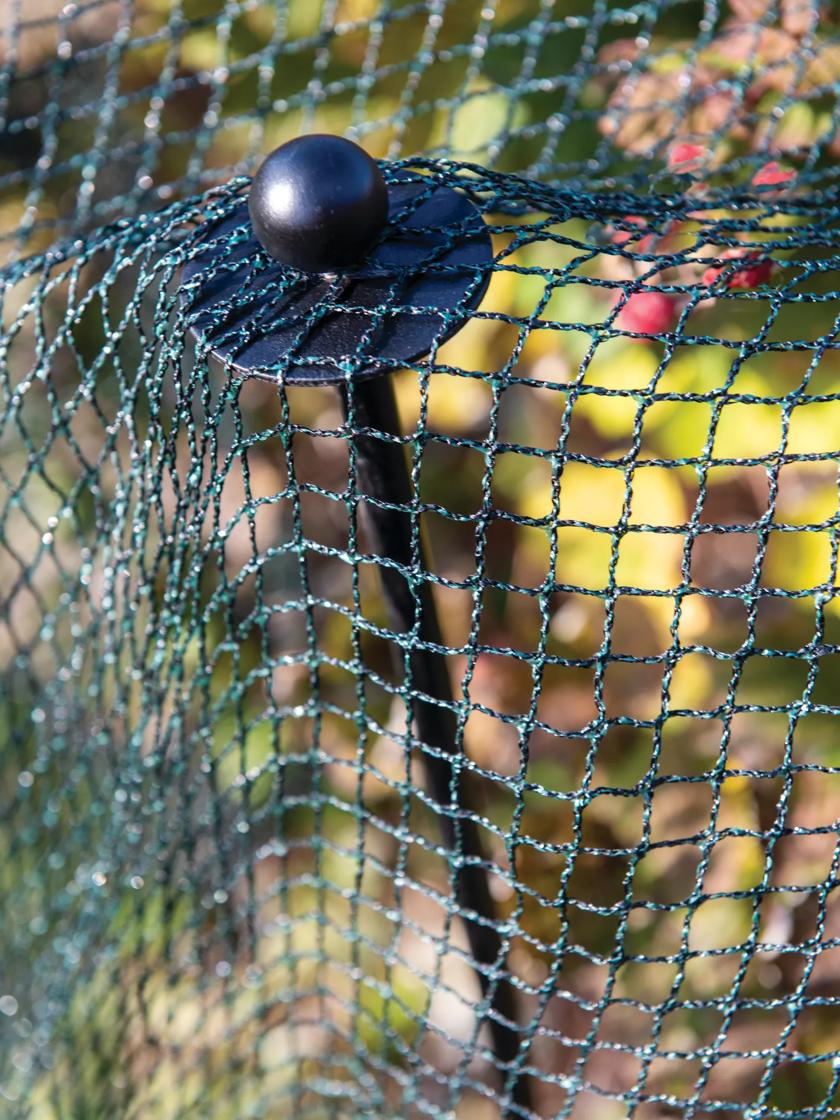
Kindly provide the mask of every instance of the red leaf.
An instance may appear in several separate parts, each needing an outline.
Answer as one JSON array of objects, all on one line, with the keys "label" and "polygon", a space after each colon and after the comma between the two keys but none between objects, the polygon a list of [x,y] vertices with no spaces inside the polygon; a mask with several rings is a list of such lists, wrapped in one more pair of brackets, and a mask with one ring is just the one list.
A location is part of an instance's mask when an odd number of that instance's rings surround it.
[{"label": "red leaf", "polygon": [[796,178],[796,171],[782,168],[777,161],[770,161],[757,171],[753,177],[752,182],[753,186],[766,186],[787,184]]},{"label": "red leaf", "polygon": [[706,148],[700,145],[687,143],[678,143],[670,149],[668,157],[668,165],[670,170],[675,171],[681,174],[693,172],[699,170],[705,161],[707,154]]}]

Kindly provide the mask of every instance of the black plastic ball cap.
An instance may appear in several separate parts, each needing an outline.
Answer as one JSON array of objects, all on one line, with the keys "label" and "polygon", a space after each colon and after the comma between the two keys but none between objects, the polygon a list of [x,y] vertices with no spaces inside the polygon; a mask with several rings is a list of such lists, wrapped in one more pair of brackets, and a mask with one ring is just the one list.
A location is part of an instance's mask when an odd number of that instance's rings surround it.
[{"label": "black plastic ball cap", "polygon": [[311,134],[296,138],[279,147],[266,158],[253,179],[248,202],[249,215],[256,239],[269,255],[288,267],[311,273],[332,273],[362,261],[384,229],[388,216],[388,189],[377,164],[361,147],[342,137],[323,134]]},{"label": "black plastic ball cap", "polygon": [[[392,168],[385,191],[386,220],[366,223],[348,216],[354,209],[346,194],[337,206],[342,220],[334,222],[328,207],[313,207],[313,200],[333,184],[312,170],[322,165],[308,153],[329,146],[349,157],[357,173],[356,206],[369,217],[379,209],[376,164],[357,146],[333,136],[309,136],[287,144],[269,157],[257,178],[265,173],[266,181],[305,183],[312,176],[316,186],[288,192],[282,221],[268,222],[274,241],[265,232],[257,239],[258,182],[250,201],[234,197],[228,212],[203,224],[183,269],[180,295],[190,331],[209,352],[239,376],[300,385],[332,384],[381,375],[417,361],[454,334],[481,302],[492,274],[494,257],[490,233],[479,209],[464,191],[433,176]],[[288,179],[283,168],[288,154],[304,151],[297,172]],[[369,208],[358,201],[365,197],[375,199]],[[288,218],[299,209],[306,221]],[[340,177],[345,189],[354,176]],[[373,167],[372,179],[360,172]]]}]

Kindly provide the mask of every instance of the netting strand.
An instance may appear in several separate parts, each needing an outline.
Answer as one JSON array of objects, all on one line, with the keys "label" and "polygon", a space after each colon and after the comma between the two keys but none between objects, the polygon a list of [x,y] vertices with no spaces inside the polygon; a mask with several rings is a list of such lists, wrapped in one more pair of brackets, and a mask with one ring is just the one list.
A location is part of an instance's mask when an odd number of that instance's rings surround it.
[{"label": "netting strand", "polygon": [[[100,1],[65,5],[9,3],[0,45],[0,850],[0,1113],[22,1120],[434,1117],[578,1120],[823,1120],[840,1115],[840,885],[838,724],[840,457],[840,190],[836,168],[840,33],[834,7],[811,0],[556,4],[548,0]],[[235,214],[261,155],[285,139],[311,129],[347,134],[380,159],[388,181],[405,174],[459,191],[480,210],[494,242],[487,295],[452,338],[445,321],[427,357],[390,370],[395,402],[353,380],[404,288],[354,311],[370,323],[346,361],[344,388],[241,379],[194,337],[197,288],[182,279],[210,226]],[[252,341],[235,308],[245,289],[217,314],[236,346]],[[242,231],[220,237],[216,269],[233,268]],[[377,498],[369,464],[380,463],[392,499]],[[314,329],[324,305],[300,316],[301,339]],[[391,523],[403,551],[376,533]]]}]

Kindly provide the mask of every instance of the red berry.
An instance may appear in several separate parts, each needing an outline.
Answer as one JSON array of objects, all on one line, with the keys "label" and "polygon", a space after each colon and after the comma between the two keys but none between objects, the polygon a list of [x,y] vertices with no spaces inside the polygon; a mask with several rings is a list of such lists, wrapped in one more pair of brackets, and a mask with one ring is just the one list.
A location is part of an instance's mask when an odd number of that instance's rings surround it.
[{"label": "red berry", "polygon": [[708,287],[714,285],[721,276],[725,276],[725,287],[729,290],[748,290],[769,281],[773,271],[773,261],[754,252],[750,252],[745,248],[730,248],[720,255],[722,260],[743,260],[743,266],[733,270],[731,265],[712,266],[705,270],[701,282]]},{"label": "red berry", "polygon": [[652,290],[632,292],[621,308],[615,323],[620,329],[637,334],[659,334],[672,330],[680,310],[674,297],[660,291]]},{"label": "red berry", "polygon": [[623,224],[638,227],[639,232],[627,229],[618,229],[612,226],[607,227],[609,239],[615,246],[626,247],[626,252],[633,254],[649,252],[655,238],[652,233],[641,234],[647,227],[647,222],[639,216],[630,215],[622,218]]}]

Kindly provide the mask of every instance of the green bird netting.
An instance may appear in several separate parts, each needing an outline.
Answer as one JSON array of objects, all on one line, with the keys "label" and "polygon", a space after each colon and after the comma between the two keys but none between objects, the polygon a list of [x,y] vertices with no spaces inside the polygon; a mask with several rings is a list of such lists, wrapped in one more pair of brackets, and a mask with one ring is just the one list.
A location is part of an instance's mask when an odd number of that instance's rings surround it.
[{"label": "green bird netting", "polygon": [[[361,1117],[809,1120],[840,1116],[840,487],[840,11],[829,0],[84,0],[7,0],[0,12],[0,238],[0,1115],[15,1120],[331,1120]],[[486,298],[451,339],[444,320],[429,356],[392,374],[400,424],[374,429],[359,418],[352,377],[400,300],[399,284],[366,309],[371,330],[346,361],[346,412],[338,390],[241,379],[193,339],[194,294],[181,278],[212,222],[232,215],[261,156],[284,140],[315,129],[347,135],[383,161],[384,171],[463,191],[488,223],[494,256]],[[412,486],[391,505],[370,492],[359,449],[404,454]],[[386,508],[410,541],[403,556],[384,555],[370,526]],[[415,625],[396,627],[382,595],[390,580],[415,607]],[[450,689],[431,694],[416,670],[427,655],[445,663]],[[423,711],[450,731],[438,742],[420,732]],[[235,228],[220,244],[219,269],[243,238]],[[329,304],[299,322],[304,337]]]}]

